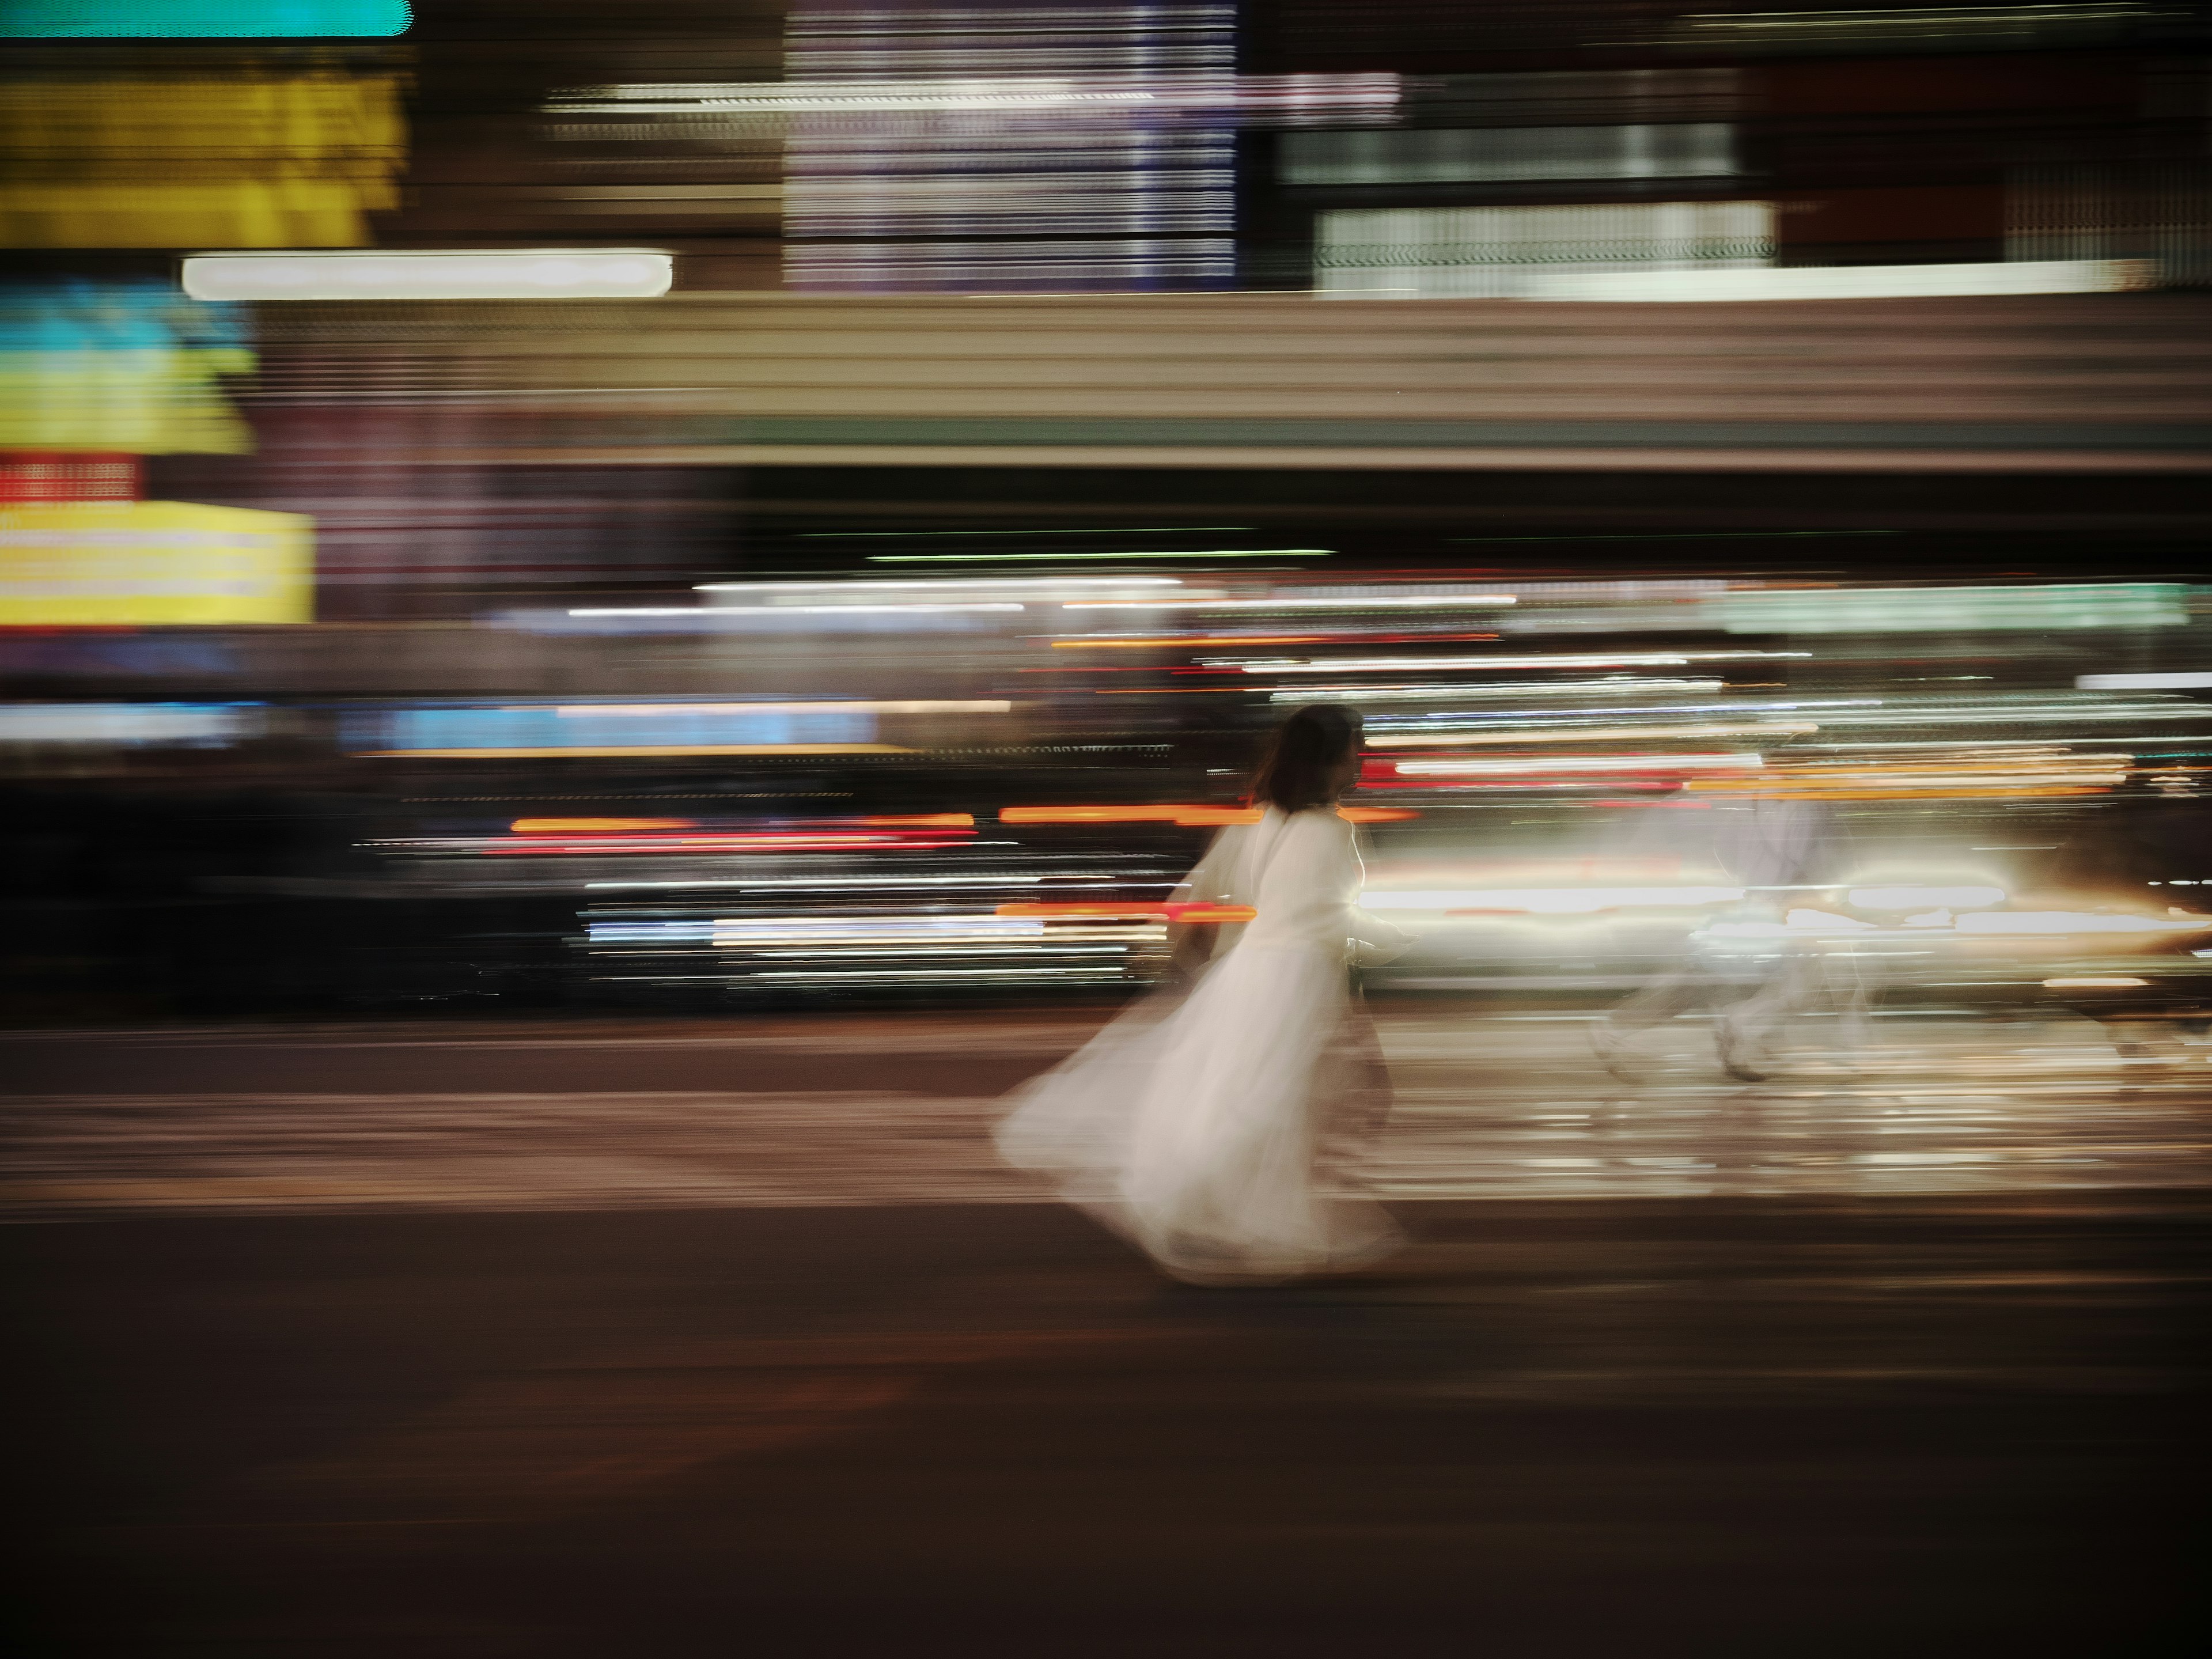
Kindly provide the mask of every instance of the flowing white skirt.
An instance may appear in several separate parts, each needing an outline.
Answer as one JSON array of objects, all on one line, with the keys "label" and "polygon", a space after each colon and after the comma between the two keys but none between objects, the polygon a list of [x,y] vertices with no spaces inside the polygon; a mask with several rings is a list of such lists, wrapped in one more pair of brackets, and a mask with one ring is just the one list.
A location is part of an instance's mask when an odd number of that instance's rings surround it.
[{"label": "flowing white skirt", "polygon": [[1374,1125],[1388,1089],[1364,1010],[1352,999],[1341,959],[1313,947],[1271,948],[1246,940],[1207,970],[1187,995],[1154,997],[1130,1010],[1068,1060],[1010,1096],[1016,1106],[998,1128],[998,1148],[1011,1164],[1056,1177],[1065,1195],[1130,1238],[1173,1275],[1202,1282],[1276,1279],[1372,1261],[1398,1245],[1400,1236],[1379,1206],[1358,1194],[1326,1153],[1353,1118]]}]

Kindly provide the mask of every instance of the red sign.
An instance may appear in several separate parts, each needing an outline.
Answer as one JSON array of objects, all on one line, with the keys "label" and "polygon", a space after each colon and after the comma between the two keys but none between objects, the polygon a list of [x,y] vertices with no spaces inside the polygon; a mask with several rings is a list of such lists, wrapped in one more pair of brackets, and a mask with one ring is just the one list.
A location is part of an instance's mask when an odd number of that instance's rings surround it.
[{"label": "red sign", "polygon": [[143,464],[137,455],[107,453],[0,452],[0,502],[39,503],[88,501],[136,501],[142,498],[143,487]]}]

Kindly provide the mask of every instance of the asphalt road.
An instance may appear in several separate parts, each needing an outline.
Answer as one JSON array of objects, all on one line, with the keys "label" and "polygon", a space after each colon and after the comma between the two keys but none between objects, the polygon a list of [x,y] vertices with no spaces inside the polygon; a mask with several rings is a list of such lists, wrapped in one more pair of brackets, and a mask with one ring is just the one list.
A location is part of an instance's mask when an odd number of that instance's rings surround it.
[{"label": "asphalt road", "polygon": [[1632,1087],[1595,1071],[1571,1023],[1480,1020],[1425,1010],[1385,1016],[1402,1108],[1373,1164],[1417,1243],[1375,1274],[1269,1291],[1200,1291],[1164,1283],[1091,1224],[992,1166],[981,1137],[997,1093],[1082,1037],[1066,1014],[665,1026],[424,1027],[21,1035],[6,1038],[8,1419],[15,1426],[15,1650],[112,1655],[957,1654],[2168,1652],[2201,1629],[2212,1200],[2203,1049],[2124,1066],[2085,1028],[1902,1025],[1852,1070],[1813,1051],[1753,1089],[1720,1080],[1686,1024]]}]

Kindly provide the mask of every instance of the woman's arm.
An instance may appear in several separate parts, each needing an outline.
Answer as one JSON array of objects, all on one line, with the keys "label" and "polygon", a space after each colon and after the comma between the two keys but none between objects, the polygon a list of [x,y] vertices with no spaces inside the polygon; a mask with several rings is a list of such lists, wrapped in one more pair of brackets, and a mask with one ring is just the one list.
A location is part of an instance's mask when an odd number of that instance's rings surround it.
[{"label": "woman's arm", "polygon": [[1358,906],[1357,895],[1364,886],[1364,840],[1354,826],[1346,824],[1352,832],[1351,838],[1353,860],[1358,872],[1355,898],[1350,912],[1351,959],[1357,967],[1379,966],[1405,953],[1416,941],[1416,936]]}]

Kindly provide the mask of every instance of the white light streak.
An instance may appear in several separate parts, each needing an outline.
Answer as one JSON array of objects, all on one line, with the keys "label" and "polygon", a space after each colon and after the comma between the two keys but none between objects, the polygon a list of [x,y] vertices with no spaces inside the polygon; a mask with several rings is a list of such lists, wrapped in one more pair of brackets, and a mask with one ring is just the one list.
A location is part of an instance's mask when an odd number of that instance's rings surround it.
[{"label": "white light streak", "polygon": [[745,715],[768,714],[884,714],[1008,713],[1014,706],[1008,701],[822,701],[769,702],[594,704],[556,706],[553,712],[564,718],[691,716],[696,715]]},{"label": "white light streak", "polygon": [[1521,278],[1510,296],[1520,300],[1612,302],[1721,302],[1839,300],[2115,292],[2154,286],[2157,266],[2147,260],[2061,260],[1879,266],[1758,267],[1547,274],[1534,272]]},{"label": "white light streak", "polygon": [[1664,739],[1691,738],[1751,737],[1784,738],[1820,730],[1812,721],[1782,724],[1729,724],[1638,726],[1569,726],[1564,729],[1510,730],[1449,726],[1419,732],[1369,734],[1364,740],[1369,749],[1403,747],[1458,747],[1475,744],[1577,742],[1638,738]]},{"label": "white light streak", "polygon": [[2212,671],[2185,671],[2181,672],[2089,674],[2076,677],[2075,689],[2085,690],[2166,690],[2212,689]]},{"label": "white light streak", "polygon": [[1020,592],[1043,595],[1075,588],[1143,589],[1183,586],[1182,579],[1169,577],[1105,577],[1039,576],[1034,577],[956,577],[826,581],[823,580],[704,583],[694,585],[696,592],[761,594],[781,592],[824,594],[919,590],[947,592]]},{"label": "white light streak", "polygon": [[932,614],[954,612],[1021,612],[1026,608],[1020,603],[998,602],[864,604],[817,605],[803,605],[755,606],[571,608],[567,614],[577,617],[685,617],[709,622],[733,616],[755,615],[778,616],[879,614]]},{"label": "white light streak", "polygon": [[[1133,73],[1093,72],[1071,76],[999,75],[836,79],[807,76],[775,82],[644,82],[575,88],[556,94],[541,107],[550,116],[676,115],[713,118],[796,114],[917,115],[1035,112],[1079,117],[1088,111],[1118,112],[1138,106],[1149,115],[1239,118],[1268,125],[1302,125],[1332,119],[1366,124],[1390,119],[1401,101],[1401,79],[1390,72],[1238,76],[1217,72],[1151,70]],[[563,137],[589,137],[589,127],[560,130]],[[672,126],[667,136],[686,137],[685,127]]]},{"label": "white light streak", "polygon": [[1963,934],[2148,933],[2187,931],[2202,924],[2196,919],[2177,921],[2123,915],[2056,911],[1984,912],[1960,917],[1956,930]]},{"label": "white light streak", "polygon": [[1731,886],[1658,885],[1628,887],[1476,889],[1369,892],[1360,901],[1367,909],[1402,911],[1511,910],[1542,915],[1577,915],[1618,908],[1684,908],[1741,901],[1746,890]]},{"label": "white light streak", "polygon": [[187,256],[182,262],[182,287],[194,300],[229,301],[647,298],[665,295],[672,283],[672,256],[661,251],[592,249],[529,251],[222,252]]},{"label": "white light streak", "polygon": [[1734,652],[1585,653],[1551,655],[1509,655],[1312,659],[1207,659],[1205,665],[1241,669],[1247,673],[1296,674],[1449,670],[1452,669],[1523,670],[1662,666],[1686,666],[1695,662],[1810,658],[1810,652]]},{"label": "white light streak", "polygon": [[1080,599],[1063,602],[1062,609],[1194,609],[1211,610],[1249,609],[1269,611],[1299,609],[1340,611],[1400,608],[1454,611],[1474,607],[1510,607],[1518,602],[1513,594],[1483,593],[1449,597],[1426,596],[1220,598],[1172,598],[1128,599]]},{"label": "white light streak", "polygon": [[1320,697],[1358,702],[1491,700],[1535,696],[1562,697],[1599,697],[1638,695],[1707,695],[1721,690],[1725,682],[1715,679],[1624,678],[1584,682],[1514,682],[1498,684],[1447,684],[1401,686],[1324,685],[1272,692],[1270,702],[1310,702]]},{"label": "white light streak", "polygon": [[1755,769],[1763,766],[1762,757],[1756,752],[1664,755],[1558,756],[1397,762],[1396,771],[1407,775],[1482,775],[1528,773],[1710,770],[1714,769]]}]

